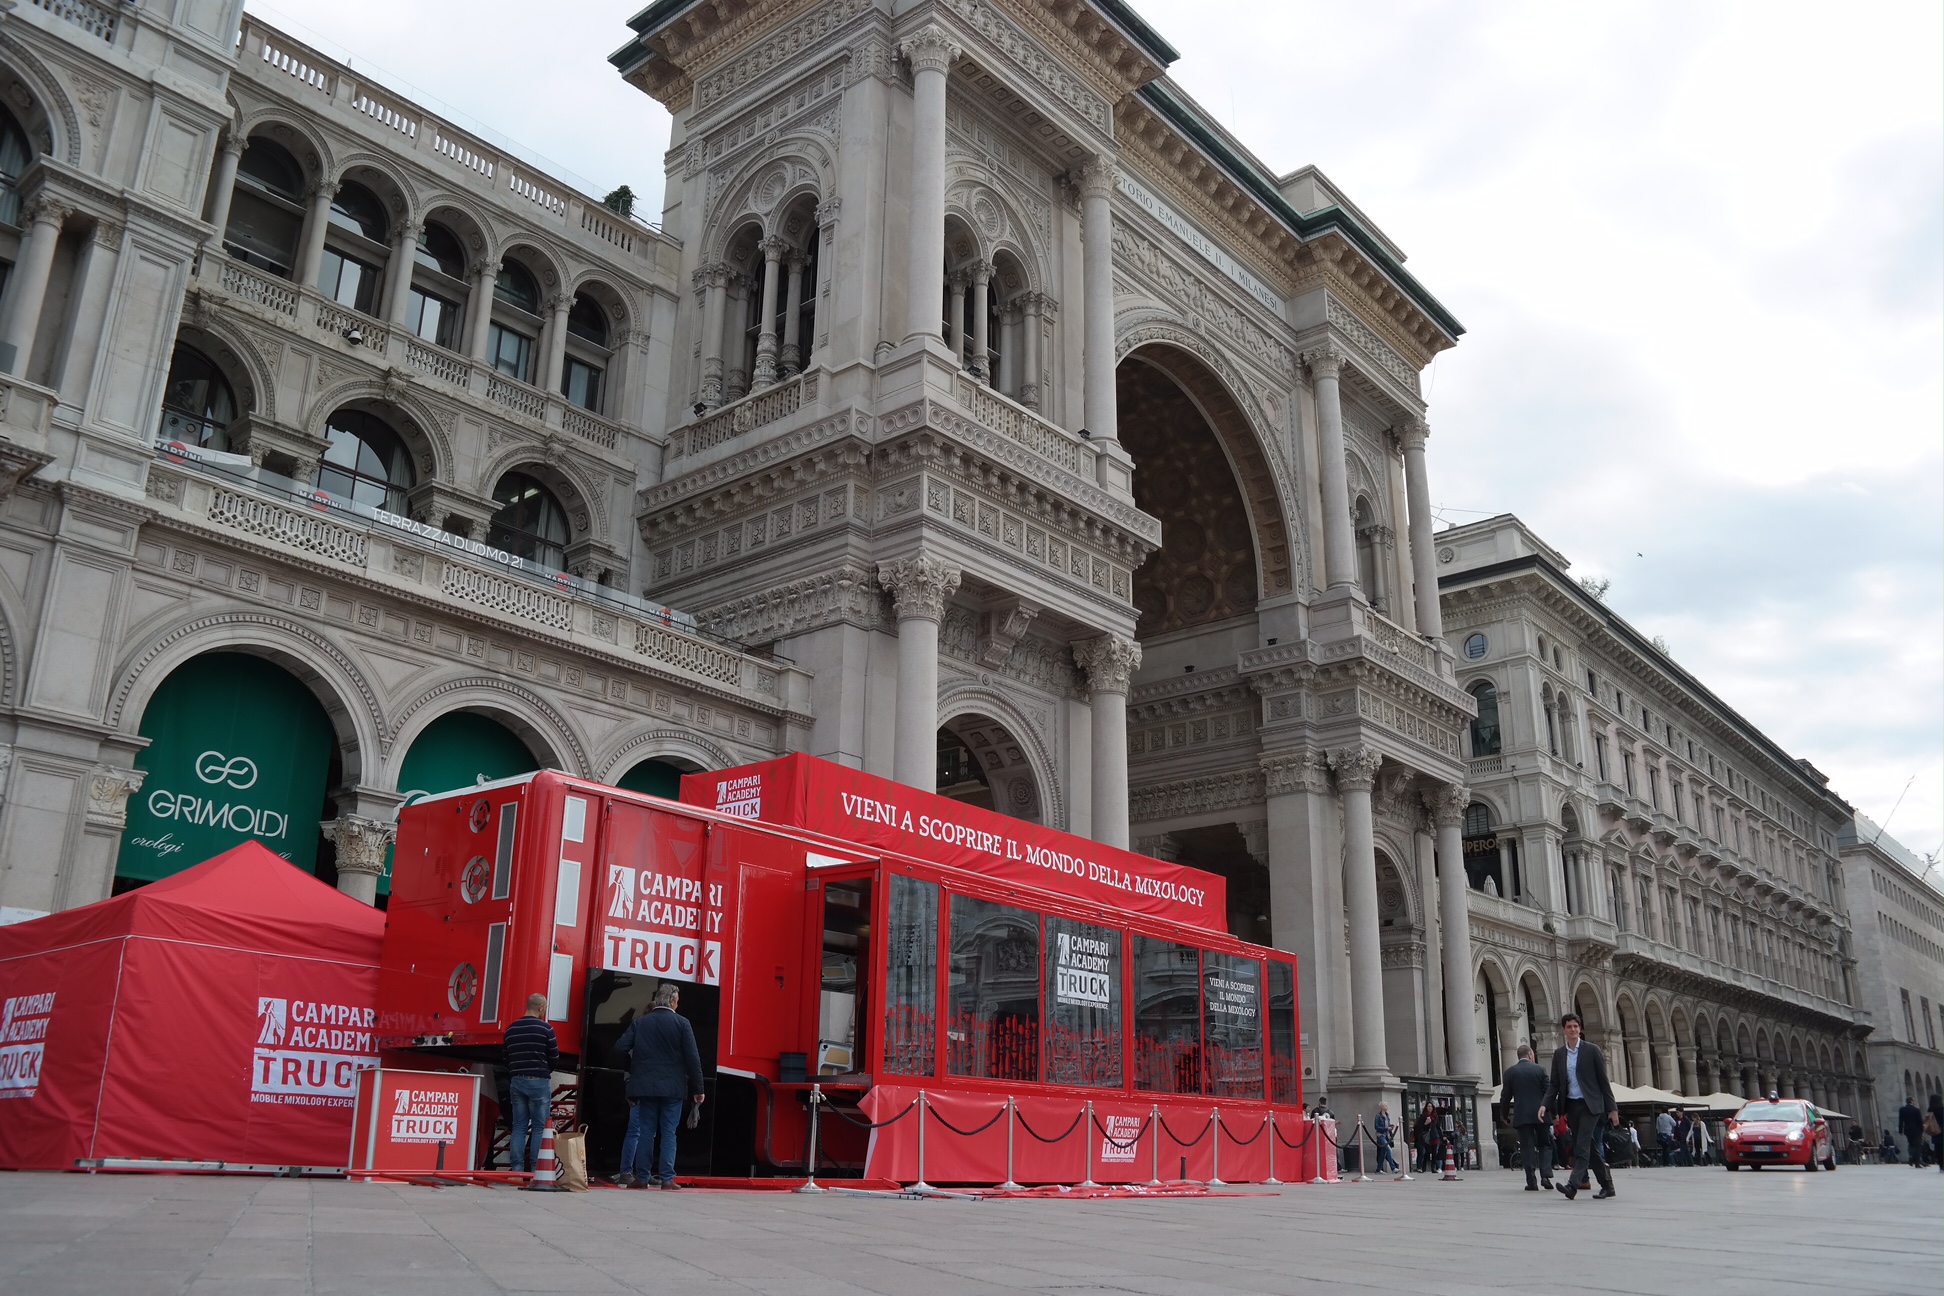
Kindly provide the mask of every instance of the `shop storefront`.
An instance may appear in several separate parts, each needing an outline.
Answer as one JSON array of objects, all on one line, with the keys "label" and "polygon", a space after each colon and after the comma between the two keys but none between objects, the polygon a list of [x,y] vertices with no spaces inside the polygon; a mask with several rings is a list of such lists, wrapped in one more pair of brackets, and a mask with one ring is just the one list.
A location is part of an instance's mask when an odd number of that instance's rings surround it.
[{"label": "shop storefront", "polygon": [[130,801],[116,869],[119,888],[167,877],[248,841],[256,841],[308,873],[314,869],[327,782],[335,738],[324,709],[298,679],[268,660],[241,653],[211,653],[183,663],[162,683],[144,711],[139,733],[150,742],[134,762],[146,775],[141,789]]},{"label": "shop storefront", "polygon": [[[1464,1150],[1456,1158],[1461,1169],[1479,1169],[1483,1167],[1481,1140],[1491,1141],[1493,1131],[1480,1129],[1477,1092],[1440,1079],[1420,1077],[1404,1077],[1405,1129],[1410,1137],[1415,1137],[1421,1115],[1427,1107],[1433,1109],[1440,1142],[1448,1139],[1455,1150]],[[1496,1157],[1496,1147],[1493,1143],[1489,1155]]]}]

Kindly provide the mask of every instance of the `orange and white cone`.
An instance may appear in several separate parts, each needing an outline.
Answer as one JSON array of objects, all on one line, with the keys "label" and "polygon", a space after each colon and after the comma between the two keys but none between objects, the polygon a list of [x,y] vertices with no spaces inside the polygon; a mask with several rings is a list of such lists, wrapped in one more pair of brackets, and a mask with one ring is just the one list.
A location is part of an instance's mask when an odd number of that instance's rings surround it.
[{"label": "orange and white cone", "polygon": [[559,1170],[554,1148],[554,1129],[550,1123],[543,1127],[540,1150],[532,1180],[528,1188],[537,1191],[559,1191]]},{"label": "orange and white cone", "polygon": [[1447,1142],[1445,1146],[1445,1152],[1442,1171],[1440,1178],[1447,1181],[1460,1180],[1451,1143]]}]

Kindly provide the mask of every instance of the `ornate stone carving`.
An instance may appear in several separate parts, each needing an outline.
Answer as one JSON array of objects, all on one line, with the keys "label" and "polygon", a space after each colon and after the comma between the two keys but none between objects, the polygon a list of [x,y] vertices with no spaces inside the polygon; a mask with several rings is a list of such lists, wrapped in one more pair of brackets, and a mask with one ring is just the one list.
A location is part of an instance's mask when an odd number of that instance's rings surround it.
[{"label": "ornate stone carving", "polygon": [[875,629],[882,623],[882,598],[869,572],[847,564],[833,571],[778,586],[706,609],[698,615],[699,624],[710,633],[745,643],[766,643],[840,621]]},{"label": "ornate stone carving", "polygon": [[1075,662],[1085,671],[1091,692],[1125,694],[1129,688],[1133,672],[1139,668],[1142,657],[1141,646],[1132,639],[1113,634],[1109,634],[1076,643],[1073,648]]},{"label": "ornate stone carving", "polygon": [[27,224],[48,224],[59,228],[76,210],[74,205],[44,191],[30,202],[24,214]]},{"label": "ornate stone carving", "polygon": [[961,572],[921,553],[913,557],[878,564],[878,581],[893,596],[898,620],[919,619],[937,621],[942,619],[946,600],[958,589]]},{"label": "ornate stone carving", "polygon": [[1309,370],[1312,380],[1339,378],[1343,359],[1342,353],[1333,345],[1326,343],[1306,350],[1299,357]]},{"label": "ornate stone carving", "polygon": [[1382,762],[1381,754],[1367,747],[1357,746],[1337,750],[1330,754],[1329,763],[1340,792],[1360,791],[1369,792],[1374,785],[1377,771]]},{"label": "ornate stone carving", "polygon": [[926,70],[948,72],[951,64],[964,53],[962,49],[940,26],[929,24],[899,44],[898,53],[910,63],[913,73]]},{"label": "ornate stone carving", "polygon": [[1072,183],[1083,198],[1094,197],[1111,198],[1117,184],[1117,169],[1112,159],[1101,156],[1096,156],[1072,169],[1069,174]]},{"label": "ornate stone carving", "polygon": [[1259,768],[1236,771],[1132,789],[1130,797],[1130,822],[1144,822],[1185,817],[1259,804],[1263,797],[1263,773]]},{"label": "ornate stone carving", "polygon": [[1327,296],[1326,317],[1329,323],[1374,361],[1376,365],[1415,395],[1419,390],[1419,378],[1415,369],[1346,305],[1332,296]]},{"label": "ornate stone carving", "polygon": [[1393,425],[1392,432],[1397,440],[1400,451],[1422,450],[1427,442],[1429,431],[1427,422],[1420,417],[1407,417]]},{"label": "ornate stone carving", "polygon": [[394,844],[397,825],[358,816],[341,814],[338,818],[320,823],[321,833],[336,847],[336,867],[340,874],[359,874],[377,877],[383,875],[387,850]]},{"label": "ornate stone carving", "polygon": [[118,831],[126,826],[126,799],[141,788],[146,776],[144,771],[103,765],[95,767],[90,776],[87,792],[88,800],[86,815],[88,825]]},{"label": "ornate stone carving", "polygon": [[993,670],[1001,668],[1040,610],[1037,605],[1019,599],[1006,606],[989,612],[986,617],[985,632],[980,641],[977,657],[979,664]]},{"label": "ornate stone carving", "polygon": [[1470,789],[1463,785],[1441,784],[1426,793],[1424,797],[1425,804],[1434,824],[1441,828],[1461,824],[1465,810],[1471,799]]}]

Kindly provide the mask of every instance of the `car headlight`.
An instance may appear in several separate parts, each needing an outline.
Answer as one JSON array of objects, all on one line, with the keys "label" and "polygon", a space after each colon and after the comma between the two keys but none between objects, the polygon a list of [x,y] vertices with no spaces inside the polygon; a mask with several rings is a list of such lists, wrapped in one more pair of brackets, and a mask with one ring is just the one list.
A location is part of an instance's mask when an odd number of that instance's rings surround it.
[{"label": "car headlight", "polygon": [[1801,1141],[1804,1136],[1803,1131],[1798,1128],[1789,1130],[1788,1137],[1789,1141],[1794,1142]]},{"label": "car headlight", "polygon": [[1730,1141],[1738,1141],[1740,1137],[1740,1132],[1732,1130],[1727,1133],[1727,1139]]}]

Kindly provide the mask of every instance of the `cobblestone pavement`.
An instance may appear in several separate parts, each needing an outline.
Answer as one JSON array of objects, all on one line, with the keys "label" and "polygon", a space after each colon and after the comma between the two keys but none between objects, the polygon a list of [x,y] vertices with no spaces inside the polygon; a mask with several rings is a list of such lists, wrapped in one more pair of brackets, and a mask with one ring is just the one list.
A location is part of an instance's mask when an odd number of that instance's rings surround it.
[{"label": "cobblestone pavement", "polygon": [[1205,1293],[1556,1291],[1634,1293],[1938,1293],[1944,1285],[1939,1174],[1885,1166],[1835,1172],[1619,1171],[1619,1198],[1604,1202],[1525,1193],[1518,1175],[1474,1172],[1457,1184],[1426,1180],[1260,1190],[1264,1195],[1182,1200],[1055,1201],[896,1200],[691,1191],[542,1196],[510,1190],[220,1178],[0,1174],[0,1293],[251,1293],[495,1293],[499,1292],[840,1293],[1122,1292],[1193,1296]]}]

